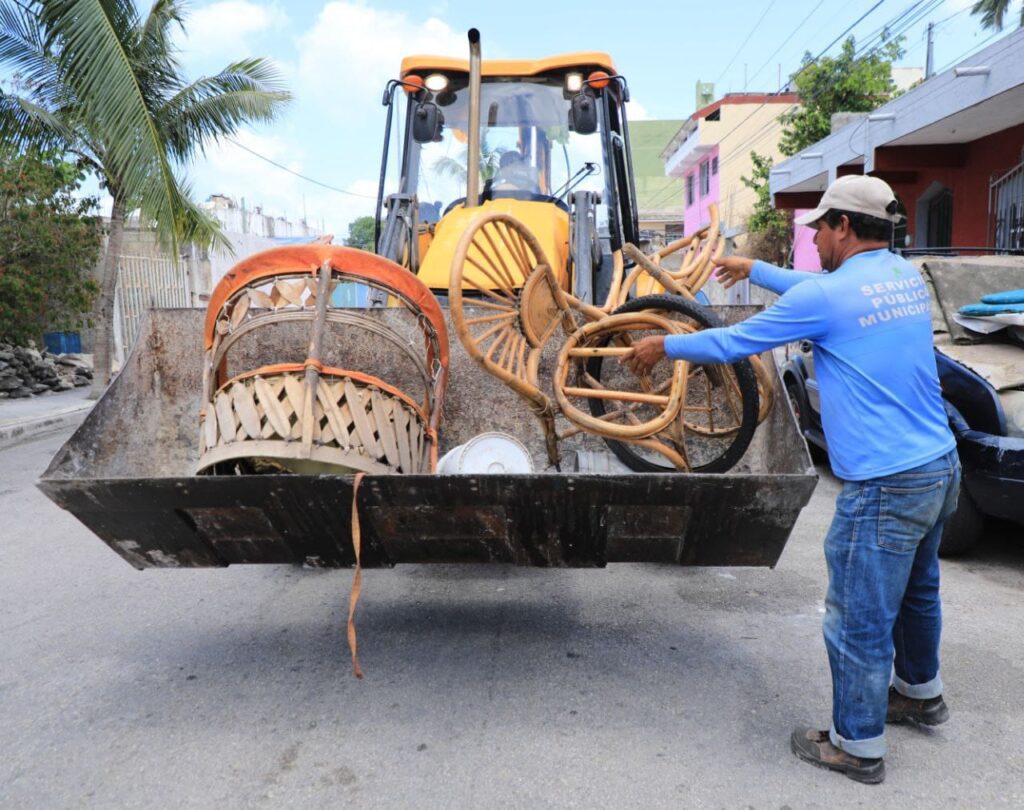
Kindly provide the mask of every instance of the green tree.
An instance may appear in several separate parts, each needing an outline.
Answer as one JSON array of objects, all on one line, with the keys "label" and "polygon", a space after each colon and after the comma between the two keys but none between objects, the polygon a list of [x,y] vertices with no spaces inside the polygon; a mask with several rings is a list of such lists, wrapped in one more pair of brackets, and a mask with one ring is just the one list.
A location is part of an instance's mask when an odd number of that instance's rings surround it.
[{"label": "green tree", "polygon": [[90,274],[99,255],[102,239],[95,198],[75,196],[85,175],[79,166],[63,160],[53,153],[43,154],[33,151],[21,155],[7,147],[0,149],[0,338],[23,346],[29,339],[39,341],[44,330],[73,330],[82,326],[98,289]]},{"label": "green tree", "polygon": [[838,112],[867,112],[876,108],[892,97],[896,89],[891,76],[891,63],[902,56],[899,38],[891,41],[861,57],[855,56],[855,40],[852,36],[843,43],[840,53],[835,57],[824,57],[815,62],[809,53],[805,54],[801,68],[791,79],[800,98],[800,106],[780,116],[779,120],[784,129],[778,147],[783,154],[789,156],[829,135],[831,131],[831,116]]},{"label": "green tree", "polygon": [[756,202],[747,220],[747,229],[750,236],[746,252],[754,258],[759,258],[777,265],[786,265],[791,245],[792,219],[790,212],[775,209],[772,204],[769,182],[770,169],[773,163],[771,158],[752,151],[750,155],[753,169],[751,176],[740,178],[744,185],[756,192]]},{"label": "green tree", "polygon": [[[971,8],[972,15],[981,15],[981,23],[984,28],[993,28],[999,30],[1003,28],[1005,16],[1009,9],[1010,0],[979,0]],[[1022,3],[1019,26],[1024,27],[1024,3]]]},{"label": "green tree", "polygon": [[142,222],[155,224],[159,239],[176,256],[181,242],[224,243],[216,222],[204,214],[191,200],[175,170],[213,140],[232,133],[244,122],[270,121],[290,98],[273,66],[264,59],[249,59],[230,64],[217,74],[186,82],[173,43],[174,28],[185,28],[183,0],[156,0],[143,17],[132,0],[0,0],[0,64],[18,72],[22,92],[0,93],[0,138],[21,145],[34,143],[60,148],[74,155],[98,176],[113,200],[106,253],[101,270],[101,288],[94,311],[96,336],[93,396],[99,396],[109,379],[114,298],[125,217],[138,208]]},{"label": "green tree", "polygon": [[374,248],[374,233],[375,221],[373,216],[368,215],[359,217],[351,222],[348,229],[348,236],[344,241],[344,245],[370,251],[372,252]]}]

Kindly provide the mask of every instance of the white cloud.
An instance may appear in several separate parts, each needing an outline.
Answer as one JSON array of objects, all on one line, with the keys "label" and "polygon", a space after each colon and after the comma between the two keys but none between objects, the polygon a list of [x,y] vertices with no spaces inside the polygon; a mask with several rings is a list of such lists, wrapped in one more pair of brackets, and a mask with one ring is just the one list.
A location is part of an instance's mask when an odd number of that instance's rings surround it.
[{"label": "white cloud", "polygon": [[180,44],[185,61],[205,64],[208,60],[215,59],[219,66],[233,60],[250,56],[253,50],[253,40],[259,35],[287,24],[288,19],[284,11],[275,4],[266,5],[242,0],[224,0],[196,9],[185,21],[186,33]]},{"label": "white cloud", "polygon": [[398,76],[401,58],[414,54],[429,54],[465,57],[469,53],[464,33],[455,31],[440,18],[415,19],[407,13],[373,8],[364,4],[337,0],[326,4],[312,27],[298,40],[299,62],[296,91],[302,101],[315,99],[322,104],[323,112],[337,120],[349,120],[353,111],[379,110],[379,99],[387,81]]},{"label": "white cloud", "polygon": [[627,102],[626,111],[627,119],[631,121],[649,120],[651,117],[645,106],[634,100]]}]

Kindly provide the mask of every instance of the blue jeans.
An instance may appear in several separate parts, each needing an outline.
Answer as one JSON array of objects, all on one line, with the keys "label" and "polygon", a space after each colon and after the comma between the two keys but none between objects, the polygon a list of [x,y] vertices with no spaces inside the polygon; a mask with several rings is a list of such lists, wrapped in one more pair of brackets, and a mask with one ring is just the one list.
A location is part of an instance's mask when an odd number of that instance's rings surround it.
[{"label": "blue jeans", "polygon": [[823,631],[831,669],[833,689],[832,744],[855,756],[869,758],[882,757],[886,750],[884,730],[890,681],[905,696],[922,699],[942,694],[938,655],[941,626],[938,549],[945,519],[956,509],[961,467],[955,449],[940,458],[904,472],[870,480],[845,483],[836,503],[836,512],[824,544],[829,580]]}]

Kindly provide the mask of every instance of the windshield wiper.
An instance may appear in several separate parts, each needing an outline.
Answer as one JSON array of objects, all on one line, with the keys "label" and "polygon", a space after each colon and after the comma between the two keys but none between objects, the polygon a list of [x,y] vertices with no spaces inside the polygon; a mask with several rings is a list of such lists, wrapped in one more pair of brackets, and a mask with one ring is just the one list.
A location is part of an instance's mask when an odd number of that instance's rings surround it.
[{"label": "windshield wiper", "polygon": [[599,170],[595,162],[584,162],[584,166],[573,175],[553,196],[557,198],[563,197],[584,179],[592,174],[596,173]]}]

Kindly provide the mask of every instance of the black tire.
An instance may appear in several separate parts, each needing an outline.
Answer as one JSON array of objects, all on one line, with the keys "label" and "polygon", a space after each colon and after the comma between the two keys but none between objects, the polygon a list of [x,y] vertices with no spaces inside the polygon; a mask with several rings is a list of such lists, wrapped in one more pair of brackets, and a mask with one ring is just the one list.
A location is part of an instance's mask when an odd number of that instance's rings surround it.
[{"label": "black tire", "polygon": [[[748,447],[756,429],[759,403],[756,375],[748,359],[731,364],[740,393],[742,408],[739,428],[731,437],[720,439],[722,450],[714,458],[702,464],[691,467],[691,472],[706,473],[724,473],[737,464]],[[710,310],[690,300],[670,295],[649,295],[629,300],[611,314],[633,313],[645,310],[670,311],[690,319],[703,328],[714,328],[722,325],[720,321]],[[642,454],[639,447],[630,443],[606,438],[605,442],[616,457],[633,471],[660,473],[676,471],[667,459],[660,463]],[[587,373],[600,381],[604,357],[594,357],[587,361]],[[606,413],[606,400],[588,399],[591,415],[600,418]],[[605,345],[611,340],[609,335],[601,345]]]},{"label": "black tire", "polygon": [[940,557],[956,557],[968,554],[977,544],[981,537],[984,525],[984,516],[961,481],[957,509],[945,522],[938,552]]}]

